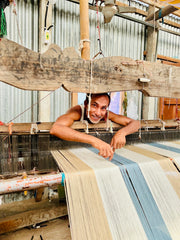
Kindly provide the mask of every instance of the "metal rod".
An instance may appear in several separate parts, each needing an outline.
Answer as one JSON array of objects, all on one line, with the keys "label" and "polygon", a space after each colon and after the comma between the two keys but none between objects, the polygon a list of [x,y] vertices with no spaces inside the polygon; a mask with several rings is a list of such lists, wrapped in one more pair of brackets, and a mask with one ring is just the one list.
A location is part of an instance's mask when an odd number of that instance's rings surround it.
[{"label": "metal rod", "polygon": [[0,194],[4,194],[21,191],[36,189],[42,187],[49,187],[55,185],[62,184],[63,186],[64,182],[64,177],[65,179],[64,173],[60,173],[56,174],[48,174],[41,176],[29,177],[25,179],[19,178],[8,180],[1,180],[0,183]]}]

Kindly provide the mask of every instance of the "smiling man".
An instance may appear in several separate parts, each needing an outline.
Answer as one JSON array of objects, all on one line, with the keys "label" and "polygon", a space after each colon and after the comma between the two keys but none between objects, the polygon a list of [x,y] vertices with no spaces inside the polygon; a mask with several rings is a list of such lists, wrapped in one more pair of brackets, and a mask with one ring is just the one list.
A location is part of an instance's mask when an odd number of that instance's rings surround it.
[{"label": "smiling man", "polygon": [[[121,148],[125,145],[126,141],[126,136],[139,130],[140,125],[139,121],[120,115],[114,113],[110,111],[108,113],[108,107],[110,103],[110,97],[106,92],[101,94],[91,94],[90,105],[89,104],[89,97],[87,96],[84,102],[84,106],[78,105],[69,109],[67,113],[59,117],[53,125],[50,131],[50,134],[54,135],[64,140],[71,141],[87,143],[91,145],[95,148],[99,150],[99,154],[105,158],[109,158],[109,160],[112,160],[115,149]],[[113,137],[110,144],[107,143],[91,135],[77,131],[71,128],[71,125],[76,121],[82,120],[80,121],[86,120],[90,123],[96,124],[101,121],[107,121],[107,116],[109,120],[110,120],[123,126]]]}]

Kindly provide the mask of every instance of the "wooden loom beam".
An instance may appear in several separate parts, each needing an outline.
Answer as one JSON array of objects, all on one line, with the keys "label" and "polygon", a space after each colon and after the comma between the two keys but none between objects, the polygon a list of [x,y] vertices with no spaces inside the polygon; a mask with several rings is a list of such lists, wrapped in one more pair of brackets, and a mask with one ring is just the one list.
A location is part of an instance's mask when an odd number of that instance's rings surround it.
[{"label": "wooden loom beam", "polygon": [[[48,133],[51,128],[53,124],[53,122],[49,122],[45,123],[44,122],[37,125],[37,133],[36,131],[34,132],[30,129],[32,129],[32,123],[14,123],[12,126],[12,134],[25,134]],[[141,128],[160,128],[164,126],[166,128],[179,128],[180,124],[178,121],[174,120],[163,120],[165,121],[157,120],[141,120]],[[73,123],[72,128],[78,130],[82,130],[87,128],[86,124],[79,121],[77,121]],[[90,129],[95,129],[93,128],[100,129],[106,129],[107,127],[107,123],[100,123],[96,124],[89,124],[88,127]],[[0,134],[8,134],[9,132],[8,126],[6,125],[2,125],[4,126],[0,126]],[[112,128],[116,129],[121,127],[119,124],[115,123],[112,122]]]},{"label": "wooden loom beam", "polygon": [[[73,92],[90,92],[94,93],[120,91],[138,90],[149,96],[180,98],[180,88],[179,84],[180,68],[172,66],[165,65],[158,63],[153,63],[145,61],[137,61],[124,57],[108,57],[95,60],[91,63],[91,60],[84,60],[80,58],[74,48],[68,48],[63,51],[56,45],[53,44],[46,53],[42,54],[32,51],[18,44],[6,39],[2,39],[0,43],[0,71],[0,81],[4,82],[19,88],[29,90],[46,90],[48,91],[57,89],[62,86],[67,90]],[[150,82],[140,82],[141,77],[142,78],[150,79]],[[92,77],[91,88],[90,90],[91,70],[91,65],[92,63]]]},{"label": "wooden loom beam", "polygon": [[67,215],[67,207],[65,203],[59,203],[58,199],[49,202],[49,200],[43,200],[40,202],[35,202],[33,198],[29,200],[19,201],[7,204],[4,204],[0,206],[0,210],[1,214],[0,219],[0,234],[6,233],[12,231],[43,222]]}]

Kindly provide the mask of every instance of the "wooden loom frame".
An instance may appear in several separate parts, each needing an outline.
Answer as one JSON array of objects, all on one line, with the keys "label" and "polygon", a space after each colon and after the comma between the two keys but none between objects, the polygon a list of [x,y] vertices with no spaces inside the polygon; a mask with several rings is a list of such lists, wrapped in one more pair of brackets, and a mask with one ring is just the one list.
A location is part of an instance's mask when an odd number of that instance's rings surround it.
[{"label": "wooden loom frame", "polygon": [[[3,39],[0,43],[0,52],[3,56],[0,60],[0,80],[17,87],[30,90],[38,90],[37,86],[40,86],[39,90],[53,90],[63,86],[70,91],[75,92],[79,91],[79,85],[77,89],[79,75],[81,72],[81,79],[84,84],[84,89],[80,90],[83,92],[89,92],[89,87],[86,86],[90,83],[91,73],[91,64],[93,64],[93,69],[97,69],[93,74],[94,78],[92,83],[91,84],[91,92],[102,92],[102,87],[101,83],[105,80],[103,92],[118,90],[122,90],[126,91],[135,89],[141,91],[149,96],[173,97],[180,98],[180,90],[177,86],[178,80],[176,76],[180,75],[180,69],[175,67],[165,66],[161,64],[140,61],[134,61],[130,59],[119,57],[107,58],[102,61],[96,61],[92,63],[88,60],[88,56],[83,58],[87,60],[82,60],[74,50],[68,49],[62,52],[57,46],[53,46],[49,51],[43,55],[38,53],[33,52],[8,40]],[[178,128],[180,124],[176,121],[165,121],[165,125],[160,121],[142,121],[143,128],[156,127],[160,128],[171,126]],[[12,125],[12,134],[20,134],[34,132],[31,122],[28,124],[16,124]],[[54,212],[49,218],[49,219],[57,217],[67,213],[64,205],[61,209],[56,205]],[[38,125],[38,131],[48,131],[53,123],[43,123]],[[7,126],[0,126],[0,133],[8,134],[9,131]],[[72,127],[76,129],[85,129],[86,125],[75,123]],[[109,81],[109,75],[113,75],[113,79],[115,87],[114,89],[111,83],[111,89],[108,85]],[[145,77],[152,81],[149,83],[143,83],[138,80]],[[162,92],[156,89],[164,83],[165,87]],[[27,224],[16,226],[10,230],[12,230],[26,226]],[[48,81],[49,75],[53,77],[56,81]],[[155,69],[156,73],[153,77],[150,73]],[[15,218],[11,217],[11,223],[15,223]],[[26,71],[30,66],[30,74],[28,75]],[[120,126],[113,123],[113,127],[118,127]],[[8,221],[1,225],[4,226],[10,222]],[[105,124],[98,127],[106,128]],[[20,57],[17,57],[16,53],[20,53]],[[65,77],[68,81],[63,82]],[[56,55],[53,54],[54,50],[56,51]],[[75,64],[78,68],[73,68]],[[62,66],[61,70],[59,70],[59,66]],[[20,213],[18,217],[23,217]],[[128,77],[128,86],[126,80]],[[46,208],[44,212],[49,211]],[[6,233],[7,229],[8,228],[4,228]],[[48,57],[52,54],[52,58]],[[48,208],[52,210],[52,206]],[[11,48],[6,48],[11,45]],[[100,74],[101,71],[105,74]],[[71,51],[73,54],[69,55]],[[60,72],[62,75],[58,76]],[[76,71],[80,68],[79,72]],[[42,218],[41,221],[46,219]],[[82,69],[85,69],[83,73]],[[27,213],[26,219],[29,213]],[[89,126],[90,128],[94,126]],[[33,214],[35,215],[35,210]]]}]

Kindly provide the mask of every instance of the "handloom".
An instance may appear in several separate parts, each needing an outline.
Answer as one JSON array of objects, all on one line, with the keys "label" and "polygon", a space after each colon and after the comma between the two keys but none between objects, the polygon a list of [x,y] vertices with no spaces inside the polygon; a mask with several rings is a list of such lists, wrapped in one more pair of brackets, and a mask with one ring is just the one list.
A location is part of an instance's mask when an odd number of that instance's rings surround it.
[{"label": "handloom", "polygon": [[179,165],[180,141],[169,142],[141,143],[130,145],[116,151],[111,162],[99,156],[97,150],[91,147],[81,147],[58,150],[51,151],[60,169],[64,171],[65,175],[65,185],[71,233],[72,239],[82,239],[99,240],[112,239],[121,240],[132,239],[169,240],[167,239],[179,240],[180,232],[180,182]]}]

